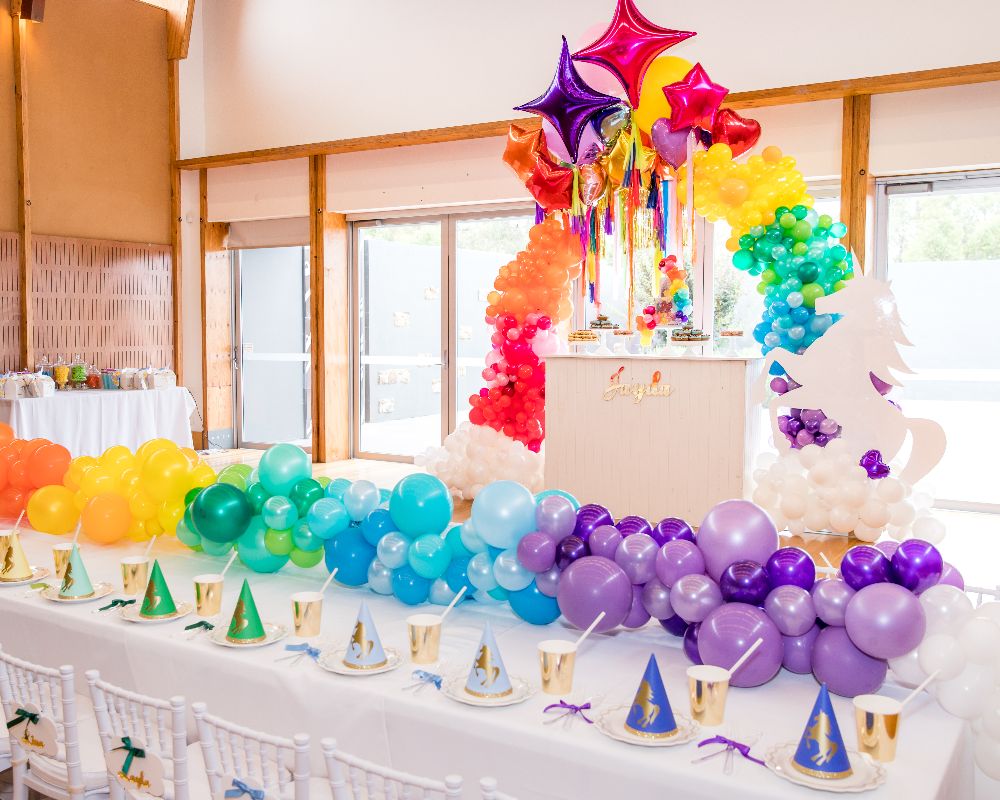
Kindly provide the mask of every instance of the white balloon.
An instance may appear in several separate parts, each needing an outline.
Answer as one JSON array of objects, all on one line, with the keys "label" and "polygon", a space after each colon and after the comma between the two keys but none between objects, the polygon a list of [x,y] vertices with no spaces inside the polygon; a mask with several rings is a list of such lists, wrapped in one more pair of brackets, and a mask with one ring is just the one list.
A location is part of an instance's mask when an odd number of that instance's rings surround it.
[{"label": "white balloon", "polygon": [[945,584],[939,584],[926,589],[919,597],[926,618],[926,634],[945,634],[956,636],[962,628],[973,616],[972,602],[964,592],[953,586]]},{"label": "white balloon", "polygon": [[804,495],[794,494],[783,494],[780,506],[782,514],[789,519],[794,520],[798,520],[802,518],[805,513],[807,506],[807,502]]},{"label": "white balloon", "polygon": [[1000,739],[1000,689],[996,689],[984,705],[981,722],[984,734],[992,737],[996,739]]},{"label": "white balloon", "polygon": [[921,491],[912,493],[911,501],[913,505],[917,510],[921,510],[929,508],[933,503],[933,497],[925,491]]},{"label": "white balloon", "polygon": [[870,499],[862,505],[859,514],[862,522],[871,527],[881,529],[890,522],[890,513],[889,508],[883,501],[876,499]]},{"label": "white balloon", "polygon": [[868,498],[869,491],[868,486],[860,481],[852,480],[844,482],[839,488],[837,504],[850,508],[856,509],[862,506]]},{"label": "white balloon", "polygon": [[937,680],[944,682],[958,677],[966,667],[967,661],[962,647],[955,638],[947,634],[934,634],[926,637],[918,647],[918,662],[922,671],[927,674],[938,673]]},{"label": "white balloon", "polygon": [[987,602],[975,609],[974,616],[992,620],[995,624],[1000,625],[1000,602]]},{"label": "white balloon", "polygon": [[813,531],[822,531],[828,529],[829,525],[829,515],[828,510],[817,504],[815,505],[810,505],[804,518],[804,522],[807,529]]},{"label": "white balloon", "polygon": [[927,674],[920,668],[918,655],[919,647],[915,649],[900,657],[889,659],[888,663],[889,667],[893,672],[898,682],[907,687],[914,688],[926,680]]},{"label": "white balloon", "polygon": [[766,484],[761,484],[752,492],[752,501],[759,506],[763,507],[776,505],[779,500],[778,495],[770,485]]},{"label": "white balloon", "polygon": [[783,484],[783,491],[788,494],[798,495],[804,498],[808,496],[811,489],[807,480],[802,474],[792,474],[787,476]]},{"label": "white balloon", "polygon": [[899,502],[905,498],[905,487],[899,479],[891,477],[887,477],[877,481],[876,490],[876,494],[883,502],[891,504]]},{"label": "white balloon", "polygon": [[857,512],[853,509],[838,505],[831,509],[830,514],[830,522],[832,530],[837,533],[846,534],[854,530],[858,522],[858,517]]},{"label": "white balloon", "polygon": [[912,525],[912,530],[914,537],[919,538],[934,544],[938,543],[945,537],[946,529],[943,523],[939,520],[929,516],[917,518]]},{"label": "white balloon", "polygon": [[959,632],[958,639],[969,661],[984,664],[995,665],[1000,657],[1000,628],[992,620],[976,617],[966,622]]},{"label": "white balloon", "polygon": [[895,503],[890,506],[890,520],[893,525],[903,528],[912,524],[915,518],[915,509],[910,503],[906,501]]},{"label": "white balloon", "polygon": [[767,469],[777,462],[778,458],[777,453],[766,451],[759,454],[757,458],[757,466],[762,469]]},{"label": "white balloon", "polygon": [[953,679],[938,683],[937,698],[943,709],[952,715],[965,719],[972,719],[980,716],[983,706],[993,693],[995,676],[993,667],[975,663],[968,663],[962,673]]},{"label": "white balloon", "polygon": [[805,469],[810,469],[819,462],[822,457],[822,449],[818,445],[810,444],[799,450],[799,460]]},{"label": "white balloon", "polygon": [[825,448],[823,448],[827,457],[831,459],[840,455],[847,455],[849,450],[848,443],[842,439],[834,439],[829,441]]},{"label": "white balloon", "polygon": [[801,519],[792,519],[787,521],[786,527],[791,535],[800,536],[805,533],[806,529],[805,522]]},{"label": "white balloon", "polygon": [[995,780],[1000,780],[1000,740],[991,736],[980,735],[976,737],[975,748],[975,761],[978,767],[989,777]]},{"label": "white balloon", "polygon": [[866,542],[874,542],[878,540],[882,532],[882,528],[878,527],[872,527],[860,521],[855,527],[853,531],[854,536],[861,541]]},{"label": "white balloon", "polygon": [[834,485],[837,480],[837,474],[832,464],[825,461],[820,461],[809,470],[808,477],[809,482],[814,485],[820,487],[829,487]]}]

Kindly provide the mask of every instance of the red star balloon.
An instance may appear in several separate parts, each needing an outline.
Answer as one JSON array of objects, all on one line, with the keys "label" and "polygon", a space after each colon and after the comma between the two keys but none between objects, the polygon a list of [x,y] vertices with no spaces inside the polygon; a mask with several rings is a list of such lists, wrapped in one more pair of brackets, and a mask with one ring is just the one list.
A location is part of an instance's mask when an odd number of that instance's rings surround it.
[{"label": "red star balloon", "polygon": [[712,82],[700,63],[696,63],[682,81],[663,87],[663,92],[671,108],[670,125],[671,131],[694,125],[700,125],[707,130],[711,130],[718,110],[724,98],[728,93],[728,89]]},{"label": "red star balloon", "polygon": [[543,154],[539,153],[535,170],[526,182],[526,187],[541,207],[547,211],[569,208],[571,204],[571,195],[573,184],[573,170],[557,165]]},{"label": "red star balloon", "polygon": [[612,72],[626,91],[628,99],[633,109],[638,107],[642,82],[647,69],[654,59],[668,48],[696,35],[695,32],[680,31],[659,27],[648,20],[638,11],[633,0],[618,0],[611,24],[598,40],[574,54],[572,58],[600,65]]}]

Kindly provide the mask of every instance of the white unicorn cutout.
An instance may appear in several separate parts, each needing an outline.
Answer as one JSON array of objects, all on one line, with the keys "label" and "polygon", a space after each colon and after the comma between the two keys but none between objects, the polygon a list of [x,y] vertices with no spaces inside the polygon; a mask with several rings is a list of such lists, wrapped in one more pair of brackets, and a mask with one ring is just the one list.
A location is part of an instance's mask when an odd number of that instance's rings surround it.
[{"label": "white unicorn cutout", "polygon": [[891,371],[912,374],[898,352],[898,345],[913,346],[905,335],[889,283],[859,275],[838,292],[816,300],[817,313],[842,315],[840,319],[800,355],[778,347],[766,354],[763,374],[754,391],[754,402],[763,402],[771,365],[778,362],[799,387],[767,401],[776,446],[788,449],[790,444],[778,428],[779,408],[819,409],[842,425],[843,437],[857,455],[869,449],[879,449],[886,464],[899,454],[909,432],[912,438],[911,454],[898,477],[912,485],[928,474],[943,456],[946,445],[945,433],[939,424],[931,420],[907,417],[874,387],[869,373],[894,386],[901,386]]}]

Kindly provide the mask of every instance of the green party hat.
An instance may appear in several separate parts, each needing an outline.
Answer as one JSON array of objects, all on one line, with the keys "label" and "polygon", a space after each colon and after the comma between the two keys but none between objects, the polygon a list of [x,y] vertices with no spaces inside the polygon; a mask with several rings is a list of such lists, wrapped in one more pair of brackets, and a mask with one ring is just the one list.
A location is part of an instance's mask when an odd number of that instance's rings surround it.
[{"label": "green party hat", "polygon": [[171,617],[177,613],[177,608],[157,560],[155,559],[140,610],[140,616],[147,618]]},{"label": "green party hat", "polygon": [[78,548],[75,544],[70,554],[59,593],[60,598],[69,599],[90,597],[95,593]]},{"label": "green party hat", "polygon": [[245,578],[226,638],[231,642],[243,644],[259,642],[265,640],[265,632],[248,582]]},{"label": "green party hat", "polygon": [[28,562],[22,547],[16,530],[12,530],[9,535],[2,537],[7,541],[2,545],[3,554],[0,560],[0,581],[6,582],[25,581],[32,577],[33,571]]}]

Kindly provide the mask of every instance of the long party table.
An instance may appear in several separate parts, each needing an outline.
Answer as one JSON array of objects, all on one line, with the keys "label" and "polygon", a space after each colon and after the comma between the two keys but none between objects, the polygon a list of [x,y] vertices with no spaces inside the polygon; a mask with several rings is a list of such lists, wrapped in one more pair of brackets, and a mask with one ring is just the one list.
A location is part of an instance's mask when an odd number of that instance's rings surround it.
[{"label": "long party table", "polygon": [[57,392],[49,397],[0,400],[0,421],[11,425],[19,438],[28,439],[43,437],[66,447],[74,457],[85,455],[97,456],[112,445],[125,445],[134,451],[143,442],[160,437],[169,439],[183,447],[192,447],[190,417],[196,406],[191,393],[182,387],[142,390],[82,390]]},{"label": "long party table", "polygon": [[[320,738],[333,735],[344,750],[404,770],[435,777],[457,772],[466,779],[466,798],[478,798],[477,779],[487,775],[498,777],[501,789],[522,800],[673,797],[688,800],[731,798],[770,800],[817,797],[811,790],[792,785],[757,764],[737,758],[732,774],[725,774],[723,757],[691,763],[710,748],[698,749],[697,742],[718,733],[753,745],[753,754],[762,756],[771,745],[798,740],[819,688],[812,678],[784,672],[764,687],[730,690],[725,725],[707,729],[691,743],[671,748],[642,748],[610,740],[582,720],[546,725],[543,708],[559,699],[540,692],[518,706],[488,709],[460,705],[429,686],[415,692],[403,688],[412,683],[405,620],[414,610],[391,598],[334,584],[327,590],[320,643],[346,646],[361,599],[367,600],[384,645],[404,654],[403,666],[382,675],[345,677],[327,672],[305,657],[295,664],[278,660],[287,641],[258,649],[235,650],[214,645],[204,633],[193,637],[182,629],[195,617],[154,625],[127,623],[115,611],[95,611],[111,599],[75,605],[53,603],[22,587],[0,587],[0,642],[6,651],[47,665],[74,664],[82,681],[84,669],[98,668],[106,679],[147,694],[206,701],[213,712],[275,735],[311,734],[316,755]],[[897,761],[887,765],[887,783],[866,795],[874,800],[973,797],[972,751],[962,723],[946,714],[928,694],[909,705],[903,721]],[[640,631],[591,636],[577,657],[573,703],[591,702],[597,715],[603,704],[630,704],[650,653],[656,653],[674,711],[688,714],[685,671],[688,663],[677,640],[654,623]],[[545,638],[578,636],[560,623],[538,628],[518,620],[505,606],[465,602],[447,618],[441,640],[442,666],[425,668],[445,674],[468,672],[485,620],[491,619],[508,672],[539,684],[536,644]],[[250,572],[236,562],[226,577],[222,625],[228,623],[243,577],[249,577],[262,619],[291,625],[291,593],[320,587],[326,571],[290,567],[270,576]],[[225,559],[193,553],[172,539],[156,545],[155,551],[176,600],[193,600],[193,576],[220,570]],[[83,543],[82,552],[92,580],[110,580],[120,589],[120,557],[141,551],[141,545],[102,547]],[[32,564],[52,568],[51,546],[59,539],[28,531],[21,538]],[[835,697],[834,705],[848,748],[856,746],[851,702]],[[882,692],[901,698],[905,690],[888,684]]]}]

